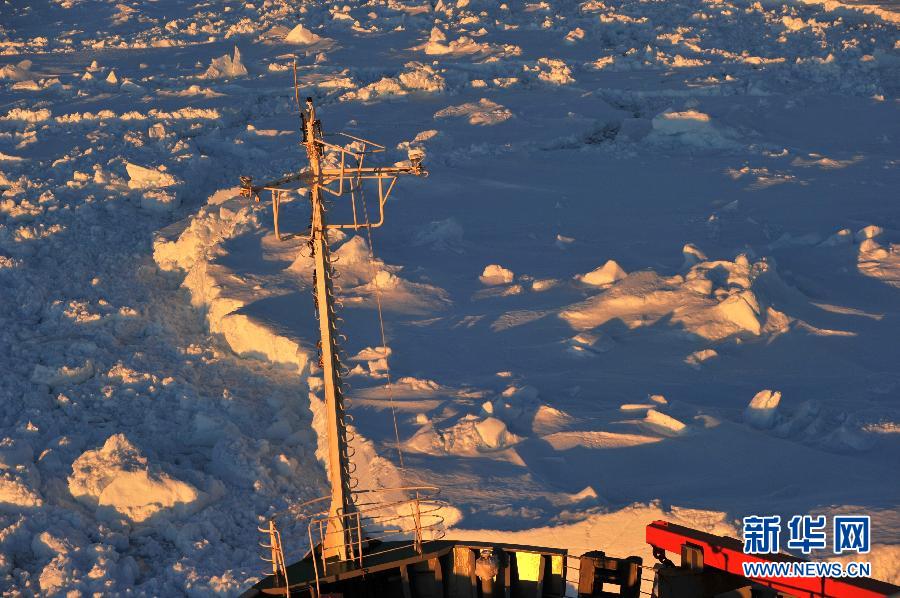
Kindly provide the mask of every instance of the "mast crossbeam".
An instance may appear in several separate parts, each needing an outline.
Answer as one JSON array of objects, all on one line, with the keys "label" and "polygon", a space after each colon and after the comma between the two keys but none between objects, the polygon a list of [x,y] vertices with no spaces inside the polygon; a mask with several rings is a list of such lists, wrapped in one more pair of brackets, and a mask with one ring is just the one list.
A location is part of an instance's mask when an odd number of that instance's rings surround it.
[{"label": "mast crossbeam", "polygon": [[[261,191],[282,190],[288,183],[299,182],[306,186],[316,183],[321,186],[327,185],[340,180],[350,181],[364,179],[380,179],[396,177],[402,175],[427,176],[427,171],[420,165],[407,167],[378,167],[354,168],[321,168],[321,175],[318,179],[310,171],[303,171],[295,173],[257,185],[247,184],[241,186],[241,195],[250,198],[256,198]],[[242,181],[253,181],[248,177],[242,177]]]}]

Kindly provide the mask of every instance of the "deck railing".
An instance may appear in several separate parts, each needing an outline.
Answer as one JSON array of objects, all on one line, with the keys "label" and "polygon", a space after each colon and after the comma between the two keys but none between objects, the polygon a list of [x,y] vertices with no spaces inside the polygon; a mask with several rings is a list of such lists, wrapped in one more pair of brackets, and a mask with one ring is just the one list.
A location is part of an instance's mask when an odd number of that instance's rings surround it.
[{"label": "deck railing", "polygon": [[[364,567],[366,559],[411,548],[421,555],[427,542],[441,539],[445,536],[443,510],[448,504],[438,498],[439,488],[430,486],[411,486],[405,487],[354,491],[354,511],[335,515],[320,509],[323,503],[328,505],[331,497],[321,497],[268,517],[265,526],[258,529],[267,536],[268,543],[260,545],[272,551],[262,559],[272,563],[275,583],[284,583],[285,596],[290,596],[287,568],[280,533],[276,526],[276,518],[290,519],[294,527],[305,525],[309,550],[305,556],[311,558],[315,576],[316,590],[318,595],[320,579],[326,577],[337,568]],[[342,533],[344,529],[350,531],[344,545],[347,558],[324,558],[323,549],[327,535]],[[343,519],[343,526],[328,525],[338,519]]]}]

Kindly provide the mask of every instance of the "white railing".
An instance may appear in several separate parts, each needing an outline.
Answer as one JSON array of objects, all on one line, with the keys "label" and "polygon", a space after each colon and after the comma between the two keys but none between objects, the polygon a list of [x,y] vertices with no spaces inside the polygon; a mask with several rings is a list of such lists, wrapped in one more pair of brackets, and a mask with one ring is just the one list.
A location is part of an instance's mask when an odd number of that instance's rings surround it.
[{"label": "white railing", "polygon": [[[441,539],[445,536],[443,510],[447,503],[438,499],[439,488],[428,486],[405,487],[354,491],[354,512],[335,515],[319,510],[321,503],[329,504],[330,497],[322,497],[296,506],[276,516],[290,519],[294,526],[305,523],[309,548],[308,557],[311,553],[317,593],[319,588],[320,579],[329,575],[329,571],[336,567],[363,567],[365,559],[411,548],[421,555],[427,542]],[[271,550],[271,558],[263,557],[266,562],[272,562],[275,581],[279,584],[284,580],[286,596],[290,595],[283,548],[274,515],[269,517],[266,526],[258,529],[268,536],[269,543],[260,545]],[[344,542],[346,558],[324,558],[325,537],[331,534],[342,534],[345,529],[350,532]],[[339,519],[343,520],[342,527],[328,524]]]}]

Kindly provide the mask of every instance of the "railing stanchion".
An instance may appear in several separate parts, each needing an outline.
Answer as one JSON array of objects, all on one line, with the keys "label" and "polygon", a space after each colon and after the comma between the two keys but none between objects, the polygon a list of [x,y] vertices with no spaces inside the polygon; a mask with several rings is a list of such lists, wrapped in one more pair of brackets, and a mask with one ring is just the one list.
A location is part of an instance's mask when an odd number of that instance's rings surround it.
[{"label": "railing stanchion", "polygon": [[362,534],[361,517],[359,511],[355,512],[357,523],[357,531],[356,535],[357,541],[357,551],[359,562],[359,566],[362,567],[363,565],[362,540]]},{"label": "railing stanchion", "polygon": [[415,534],[414,545],[417,553],[422,555],[422,538],[421,515],[419,505],[418,491],[414,502],[414,514]]}]

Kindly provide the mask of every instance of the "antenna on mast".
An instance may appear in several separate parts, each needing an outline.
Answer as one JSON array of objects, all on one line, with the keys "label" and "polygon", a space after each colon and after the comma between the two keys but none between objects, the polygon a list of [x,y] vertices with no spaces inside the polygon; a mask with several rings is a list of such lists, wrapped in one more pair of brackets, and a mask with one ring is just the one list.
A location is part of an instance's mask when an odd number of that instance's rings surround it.
[{"label": "antenna on mast", "polygon": [[[259,192],[269,190],[272,194],[275,235],[281,241],[278,223],[281,194],[293,183],[308,187],[311,210],[311,220],[309,244],[314,258],[313,282],[320,333],[320,361],[324,382],[328,444],[328,468],[331,485],[330,504],[321,549],[323,561],[336,558],[341,561],[360,559],[364,537],[359,514],[353,499],[354,484],[345,418],[345,400],[337,336],[337,321],[334,305],[333,273],[327,231],[334,228],[358,230],[380,227],[384,222],[384,205],[400,175],[428,176],[422,164],[422,154],[410,153],[410,166],[380,167],[362,167],[368,153],[383,152],[384,147],[367,140],[341,133],[362,150],[352,150],[326,141],[312,99],[308,97],[301,111],[302,137],[309,163],[308,168],[259,185],[254,185],[250,177],[241,177],[241,195],[259,201]],[[376,222],[357,219],[355,192],[363,180],[377,180],[380,219]],[[327,223],[324,192],[336,197],[351,196],[353,223]],[[340,167],[327,167],[322,163],[325,150],[340,152]],[[295,96],[299,102],[295,64]]]}]

